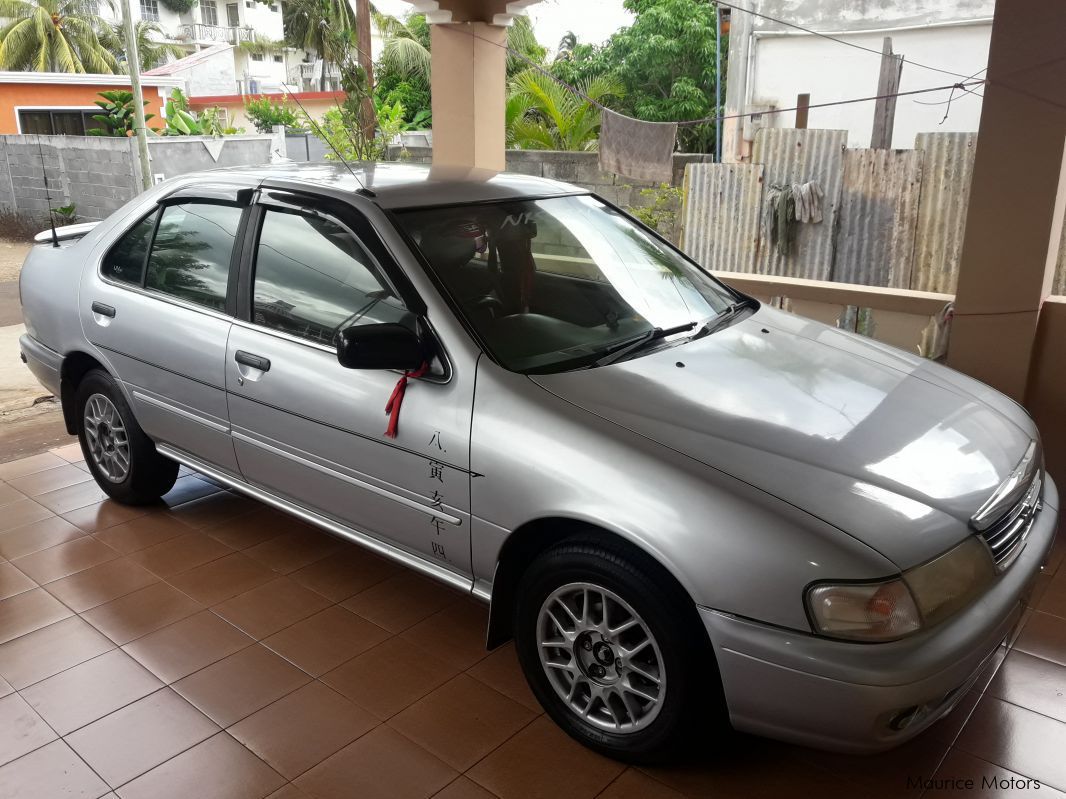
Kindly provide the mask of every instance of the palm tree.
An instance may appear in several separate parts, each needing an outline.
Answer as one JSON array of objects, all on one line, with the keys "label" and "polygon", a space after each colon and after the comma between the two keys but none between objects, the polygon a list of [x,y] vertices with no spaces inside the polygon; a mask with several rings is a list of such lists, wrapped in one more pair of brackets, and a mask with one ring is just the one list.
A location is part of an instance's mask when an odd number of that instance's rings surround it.
[{"label": "palm tree", "polygon": [[564,60],[568,60],[573,57],[573,53],[578,44],[577,35],[572,31],[567,31],[560,40],[554,61]]},{"label": "palm tree", "polygon": [[382,36],[384,43],[380,58],[381,66],[387,71],[407,76],[420,77],[428,82],[430,76],[431,62],[429,29],[423,14],[410,15],[405,22],[395,17],[383,14],[375,10],[373,16],[375,25]]},{"label": "palm tree", "polygon": [[107,24],[95,14],[88,0],[0,0],[0,19],[8,20],[0,30],[0,69],[77,73],[114,73],[118,71],[117,59],[100,41],[98,34]]},{"label": "palm tree", "polygon": [[313,50],[323,62],[319,89],[325,92],[328,65],[344,63],[351,48],[351,33],[355,28],[356,23],[354,14],[347,0],[289,0],[284,6],[283,22],[286,40],[292,45],[307,50]]},{"label": "palm tree", "polygon": [[[507,145],[520,149],[588,151],[597,149],[600,120],[600,108],[575,95],[547,75],[536,69],[529,69],[516,75],[510,84],[506,107]],[[578,87],[591,101],[602,102],[622,94],[621,87],[610,77],[600,76]]]},{"label": "palm tree", "polygon": [[[162,28],[155,21],[139,20],[134,23],[134,33],[141,70],[148,70],[165,61],[171,56],[178,59],[188,54],[180,45],[165,41],[166,36]],[[119,71],[127,72],[125,34],[121,22],[104,27],[99,33],[99,38],[102,45],[113,54],[119,62]]]}]

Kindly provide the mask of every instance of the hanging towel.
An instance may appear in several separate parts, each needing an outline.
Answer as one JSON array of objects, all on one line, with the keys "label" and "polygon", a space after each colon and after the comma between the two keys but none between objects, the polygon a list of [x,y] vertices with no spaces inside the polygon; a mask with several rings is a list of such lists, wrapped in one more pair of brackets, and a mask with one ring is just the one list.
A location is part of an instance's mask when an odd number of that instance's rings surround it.
[{"label": "hanging towel", "polygon": [[819,223],[823,220],[822,207],[823,192],[818,181],[808,181],[810,182],[792,184],[791,188],[795,209],[795,220],[800,223]]},{"label": "hanging towel", "polygon": [[601,113],[601,120],[599,144],[599,161],[601,170],[616,173],[633,179],[657,184],[673,182],[673,154],[678,124],[649,122],[626,117],[605,109]]}]

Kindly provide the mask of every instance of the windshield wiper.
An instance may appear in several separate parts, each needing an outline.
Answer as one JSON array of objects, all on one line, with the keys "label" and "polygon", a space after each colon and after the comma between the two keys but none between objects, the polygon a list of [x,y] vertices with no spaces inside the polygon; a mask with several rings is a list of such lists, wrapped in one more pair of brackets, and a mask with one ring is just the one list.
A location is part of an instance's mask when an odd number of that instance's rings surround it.
[{"label": "windshield wiper", "polygon": [[674,334],[687,331],[696,327],[696,321],[667,328],[657,327],[647,331],[627,343],[618,345],[605,355],[593,362],[592,367],[604,366],[614,362],[646,346],[651,343]]},{"label": "windshield wiper", "polygon": [[748,298],[741,298],[728,306],[716,316],[704,324],[689,340],[691,341],[699,339],[717,331],[731,321],[745,308],[753,308],[757,307],[754,301]]}]

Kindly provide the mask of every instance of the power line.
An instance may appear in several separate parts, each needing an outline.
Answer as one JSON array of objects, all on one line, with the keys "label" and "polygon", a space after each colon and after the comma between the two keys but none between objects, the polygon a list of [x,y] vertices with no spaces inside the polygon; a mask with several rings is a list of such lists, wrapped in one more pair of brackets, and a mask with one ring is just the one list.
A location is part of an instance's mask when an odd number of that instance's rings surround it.
[{"label": "power line", "polygon": [[[876,55],[880,58],[883,55],[881,51],[825,33],[767,15],[742,6],[738,6],[730,2],[718,2],[717,5],[750,14],[757,17],[831,41]],[[928,70],[960,78],[967,79],[971,76],[937,67],[932,66],[908,59],[907,64]]]}]

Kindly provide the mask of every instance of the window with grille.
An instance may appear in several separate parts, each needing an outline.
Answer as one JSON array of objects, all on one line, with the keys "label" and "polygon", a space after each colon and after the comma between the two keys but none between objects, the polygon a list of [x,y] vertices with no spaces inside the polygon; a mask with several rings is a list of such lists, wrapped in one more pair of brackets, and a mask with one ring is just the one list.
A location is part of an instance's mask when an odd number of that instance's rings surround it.
[{"label": "window with grille", "polygon": [[201,14],[201,22],[206,25],[218,26],[218,11],[216,3],[208,0],[201,0],[200,4]]},{"label": "window with grille", "polygon": [[150,21],[160,21],[158,0],[140,0],[140,13],[142,19]]}]

